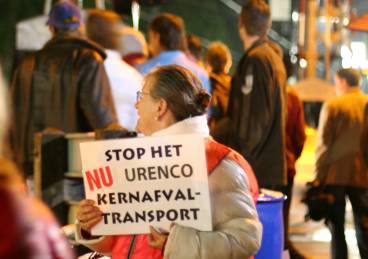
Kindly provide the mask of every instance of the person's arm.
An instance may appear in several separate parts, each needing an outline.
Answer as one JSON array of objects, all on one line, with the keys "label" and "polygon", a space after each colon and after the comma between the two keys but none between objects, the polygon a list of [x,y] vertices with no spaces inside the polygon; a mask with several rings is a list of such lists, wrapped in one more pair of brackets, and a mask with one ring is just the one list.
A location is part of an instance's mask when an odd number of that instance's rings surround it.
[{"label": "person's arm", "polygon": [[306,138],[305,129],[305,125],[304,112],[303,103],[295,92],[288,92],[288,102],[289,100],[293,103],[291,109],[293,109],[295,117],[290,118],[295,121],[290,122],[293,123],[293,132],[290,137],[294,140],[292,142],[294,157],[295,155],[295,160],[299,158],[302,152],[303,148]]},{"label": "person's arm", "polygon": [[96,251],[105,255],[110,255],[112,251],[115,240],[113,236],[92,236],[90,233],[92,227],[102,220],[102,211],[96,206],[94,200],[82,200],[78,206],[77,213],[77,217],[75,238],[77,242],[89,248],[94,251]]},{"label": "person's arm", "polygon": [[84,232],[81,227],[80,223],[76,223],[76,229],[75,238],[78,243],[87,247],[92,250],[97,252],[108,256],[111,255],[113,247],[115,241],[113,236],[105,236],[95,237],[91,236],[87,233]]},{"label": "person's arm", "polygon": [[329,132],[328,125],[328,107],[327,103],[324,103],[320,112],[319,122],[318,126],[317,135],[315,159],[316,159],[316,173],[317,178],[321,180],[324,176],[325,168],[327,164],[328,156],[328,141],[326,138],[326,133],[328,136],[328,130]]},{"label": "person's arm", "polygon": [[224,160],[215,170],[209,178],[209,183],[211,196],[213,231],[206,232],[183,226],[177,224],[173,226],[168,237],[164,252],[164,259],[219,259],[246,258],[256,253],[260,246],[262,231],[262,226],[258,219],[257,213],[249,189],[248,179],[245,173],[235,162],[228,160]]},{"label": "person's arm", "polygon": [[80,106],[93,129],[103,128],[111,124],[114,124],[118,122],[110,85],[104,66],[103,60],[95,56],[88,56],[88,55],[81,60],[79,65],[81,66],[78,84],[80,88]]}]

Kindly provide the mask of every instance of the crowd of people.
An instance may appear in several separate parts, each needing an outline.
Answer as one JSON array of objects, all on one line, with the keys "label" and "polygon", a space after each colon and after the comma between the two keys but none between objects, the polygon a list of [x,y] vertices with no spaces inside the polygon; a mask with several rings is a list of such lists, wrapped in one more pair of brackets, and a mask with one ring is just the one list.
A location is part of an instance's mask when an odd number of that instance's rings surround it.
[{"label": "crowd of people", "polygon": [[[101,129],[118,128],[139,133],[145,136],[160,136],[189,133],[201,134],[205,142],[209,183],[213,231],[205,232],[174,223],[167,234],[150,227],[150,234],[110,236],[93,236],[90,231],[102,218],[102,211],[93,200],[82,200],[77,208],[76,241],[93,250],[114,258],[222,258],[250,258],[260,249],[262,238],[262,225],[257,214],[256,203],[260,187],[281,192],[287,197],[284,203],[284,249],[289,251],[291,258],[306,258],[293,247],[288,235],[290,206],[294,179],[296,172],[295,163],[300,156],[306,139],[303,104],[294,90],[288,87],[282,49],[266,36],[271,24],[270,7],[262,0],[244,1],[239,18],[238,30],[245,51],[231,76],[232,57],[229,48],[218,40],[206,46],[205,54],[199,36],[186,34],[183,18],[171,13],[162,13],[153,18],[148,29],[148,43],[142,33],[124,24],[120,16],[112,11],[94,9],[88,11],[84,21],[79,8],[70,1],[60,0],[51,9],[47,23],[53,38],[40,50],[24,58],[14,71],[10,88],[10,97],[6,98],[3,82],[0,88],[0,124],[9,126],[0,128],[0,157],[8,157],[0,161],[0,199],[10,213],[1,215],[0,250],[0,258],[73,258],[73,253],[60,233],[56,222],[48,208],[40,201],[28,198],[25,184],[14,164],[23,172],[23,178],[31,179],[33,175],[34,157],[33,134],[52,128],[66,133],[95,131]],[[332,234],[332,258],[348,258],[344,232],[345,195],[349,195],[353,208],[359,250],[362,258],[368,258],[368,173],[361,139],[365,130],[368,98],[359,91],[359,76],[354,69],[341,69],[336,74],[337,97],[323,105],[319,124],[316,167],[318,180],[326,185],[335,198],[330,215],[326,220]],[[22,204],[26,213],[16,216],[18,209],[12,203],[13,199]],[[12,229],[6,224],[16,218],[17,225]],[[4,229],[13,235],[7,243]],[[5,112],[11,107],[10,116]]]}]

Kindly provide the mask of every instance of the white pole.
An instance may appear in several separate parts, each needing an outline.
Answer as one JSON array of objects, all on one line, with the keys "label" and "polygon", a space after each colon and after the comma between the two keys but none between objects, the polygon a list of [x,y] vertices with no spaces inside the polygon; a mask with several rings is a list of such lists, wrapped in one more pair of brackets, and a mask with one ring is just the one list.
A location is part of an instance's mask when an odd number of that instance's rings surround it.
[{"label": "white pole", "polygon": [[95,0],[95,2],[96,8],[101,9],[103,9],[104,11],[105,7],[105,0]]},{"label": "white pole", "polygon": [[52,1],[53,0],[45,0],[44,5],[44,15],[48,15],[51,9]]},{"label": "white pole", "polygon": [[131,11],[132,15],[133,23],[133,27],[137,30],[139,30],[139,26],[140,12],[140,6],[137,1],[132,1]]}]

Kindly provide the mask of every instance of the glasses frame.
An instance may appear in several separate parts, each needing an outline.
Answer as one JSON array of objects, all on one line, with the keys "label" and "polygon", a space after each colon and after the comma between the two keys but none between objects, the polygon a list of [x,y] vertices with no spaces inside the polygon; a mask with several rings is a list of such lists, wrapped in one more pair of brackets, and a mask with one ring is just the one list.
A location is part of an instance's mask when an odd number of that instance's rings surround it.
[{"label": "glasses frame", "polygon": [[137,102],[141,101],[144,95],[150,95],[150,93],[146,93],[142,91],[137,91],[136,94],[136,102]]}]

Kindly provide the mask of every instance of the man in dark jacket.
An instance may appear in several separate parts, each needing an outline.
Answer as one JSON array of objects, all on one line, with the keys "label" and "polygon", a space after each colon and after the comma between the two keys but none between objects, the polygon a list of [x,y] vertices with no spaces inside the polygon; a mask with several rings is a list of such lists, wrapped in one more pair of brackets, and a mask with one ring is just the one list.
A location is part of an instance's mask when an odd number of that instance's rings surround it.
[{"label": "man in dark jacket", "polygon": [[286,87],[286,73],[282,60],[269,44],[266,34],[271,24],[270,11],[266,3],[259,0],[252,0],[242,7],[242,11],[239,18],[239,32],[246,51],[239,63],[235,73],[232,79],[232,83],[229,102],[229,117],[228,126],[221,125],[220,130],[226,128],[230,130],[226,136],[225,142],[243,155],[249,161],[255,172],[260,187],[284,191],[286,183],[285,140],[285,109]]},{"label": "man in dark jacket", "polygon": [[12,120],[10,140],[15,160],[27,175],[32,174],[32,161],[33,139],[34,133],[49,128],[55,128],[67,132],[86,132],[105,127],[117,122],[116,114],[109,84],[104,68],[103,61],[106,55],[100,47],[82,38],[80,30],[81,20],[81,14],[79,8],[68,1],[62,1],[53,6],[49,16],[48,24],[53,37],[41,50],[25,58],[17,68],[12,81],[11,95],[14,114]]}]

